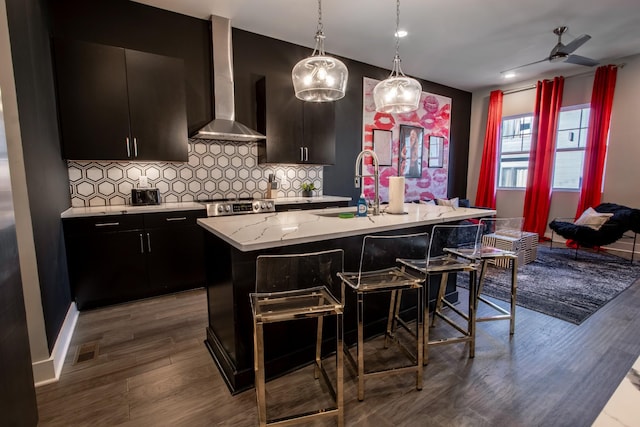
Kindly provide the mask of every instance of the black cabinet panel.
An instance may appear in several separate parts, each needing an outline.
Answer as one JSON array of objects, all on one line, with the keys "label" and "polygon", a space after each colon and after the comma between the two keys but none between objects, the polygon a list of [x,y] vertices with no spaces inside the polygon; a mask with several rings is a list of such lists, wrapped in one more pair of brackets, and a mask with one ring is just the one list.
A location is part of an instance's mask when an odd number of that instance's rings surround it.
[{"label": "black cabinet panel", "polygon": [[167,213],[145,214],[144,218],[147,241],[147,254],[149,284],[153,291],[159,293],[174,291],[202,286],[205,281],[203,229],[196,224],[197,218],[206,217],[205,210],[200,211],[182,211]]},{"label": "black cabinet panel", "polygon": [[299,148],[303,138],[301,101],[295,97],[290,88],[291,82],[283,76],[270,76],[266,81],[266,143],[266,151],[261,161],[272,163],[298,163],[301,159]]},{"label": "black cabinet panel", "polygon": [[335,160],[335,108],[334,103],[314,103],[304,102],[296,98],[293,92],[291,80],[289,75],[271,75],[266,78],[265,91],[266,141],[259,146],[259,161],[263,163],[322,164],[333,164]]},{"label": "black cabinet panel", "polygon": [[141,160],[187,161],[187,125],[185,87],[179,77],[184,75],[182,60],[154,54],[130,50],[125,50],[127,69],[127,78],[131,127],[131,134],[134,139],[134,159]]},{"label": "black cabinet panel", "polygon": [[63,148],[63,157],[70,159],[127,159],[126,140],[129,136],[129,119],[127,106],[128,98],[124,50],[119,48],[65,40],[55,40],[54,46],[55,64],[57,78],[58,110]]},{"label": "black cabinet panel", "polygon": [[159,293],[203,286],[205,280],[204,257],[203,229],[195,224],[188,226],[146,230],[148,241],[148,268],[149,286]]},{"label": "black cabinet panel", "polygon": [[106,215],[104,216],[93,216],[80,218],[66,219],[63,221],[64,225],[64,231],[66,235],[86,234],[88,235],[99,232],[106,232],[127,231],[144,228],[143,215]]},{"label": "black cabinet panel", "polygon": [[146,284],[146,265],[144,249],[143,230],[108,232],[101,232],[68,236],[66,239],[70,278],[72,289],[78,309],[84,309],[131,300],[142,297],[147,293]]},{"label": "black cabinet panel", "polygon": [[323,103],[317,103],[303,102],[303,111],[304,147],[304,162],[318,164],[333,164],[335,161],[335,102]]},{"label": "black cabinet panel", "polygon": [[64,226],[69,272],[73,295],[80,310],[152,296],[164,293],[203,286],[205,281],[203,229],[196,224],[197,218],[206,216],[205,210],[140,214],[130,214],[64,219]]},{"label": "black cabinet panel", "polygon": [[64,158],[79,160],[128,160],[187,161],[187,120],[183,60],[144,52],[66,39],[54,39],[54,46],[58,107]]}]

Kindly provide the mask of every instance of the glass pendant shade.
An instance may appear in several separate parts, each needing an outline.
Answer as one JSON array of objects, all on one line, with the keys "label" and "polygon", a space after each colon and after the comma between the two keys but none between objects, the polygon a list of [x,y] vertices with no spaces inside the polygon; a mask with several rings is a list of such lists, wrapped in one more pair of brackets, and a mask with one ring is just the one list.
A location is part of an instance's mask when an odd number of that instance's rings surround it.
[{"label": "glass pendant shade", "polygon": [[328,102],[338,100],[344,97],[348,78],[348,71],[344,63],[337,59],[326,55],[314,55],[298,62],[294,67],[292,71],[292,79],[296,97],[304,101],[313,102]]},{"label": "glass pendant shade", "polygon": [[415,79],[405,76],[400,66],[399,45],[399,14],[400,2],[397,0],[396,31],[396,52],[391,73],[388,78],[380,82],[374,87],[373,94],[376,111],[387,113],[405,113],[414,111],[418,109],[422,90],[420,83]]},{"label": "glass pendant shade", "polygon": [[373,93],[376,111],[387,113],[407,113],[418,109],[422,90],[420,83],[414,79],[403,75],[392,76],[378,83],[375,87]]},{"label": "glass pendant shade", "polygon": [[324,49],[324,37],[322,22],[321,0],[318,0],[318,25],[315,37],[315,48],[311,56],[298,62],[294,67],[292,71],[292,80],[296,97],[304,101],[311,102],[329,102],[338,100],[344,97],[348,78],[348,72],[347,68],[343,62],[335,58],[326,55]]}]

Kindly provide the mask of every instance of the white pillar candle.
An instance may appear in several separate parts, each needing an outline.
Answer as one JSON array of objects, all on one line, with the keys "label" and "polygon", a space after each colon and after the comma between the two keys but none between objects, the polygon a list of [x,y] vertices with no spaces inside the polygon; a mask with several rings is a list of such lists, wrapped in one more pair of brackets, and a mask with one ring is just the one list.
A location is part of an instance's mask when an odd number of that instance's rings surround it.
[{"label": "white pillar candle", "polygon": [[401,175],[400,177],[389,177],[389,206],[387,209],[388,213],[396,214],[400,214],[404,213],[405,180]]}]

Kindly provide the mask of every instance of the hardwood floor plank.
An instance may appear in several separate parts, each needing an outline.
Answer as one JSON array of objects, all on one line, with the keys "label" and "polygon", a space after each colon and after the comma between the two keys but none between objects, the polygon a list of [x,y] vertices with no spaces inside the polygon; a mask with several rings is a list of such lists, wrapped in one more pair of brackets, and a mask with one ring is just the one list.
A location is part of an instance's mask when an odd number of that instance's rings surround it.
[{"label": "hardwood floor plank", "polygon": [[[469,360],[466,344],[433,347],[430,351],[430,364],[424,368],[424,390],[416,391],[413,375],[401,375],[366,380],[366,401],[357,401],[354,375],[345,366],[345,420],[347,426],[455,426],[590,426],[640,353],[640,340],[637,332],[640,328],[640,285],[639,281],[578,326],[518,306],[515,336],[508,336],[508,321],[478,323],[476,357]],[[100,353],[96,359],[73,365],[73,357],[67,357],[60,382],[37,388],[41,425],[180,426],[249,426],[257,424],[255,395],[252,389],[232,397],[203,343],[207,321],[206,295],[203,289],[81,313],[72,343],[73,348],[89,340],[98,340]],[[317,385],[307,374],[305,368],[266,384],[273,401],[270,416],[306,405],[305,396],[312,396]],[[369,361],[384,361],[388,354],[372,341],[367,343]],[[313,426],[335,425],[332,420],[307,424]],[[460,301],[466,301],[465,291],[461,290]],[[434,335],[445,331],[437,326]]]}]

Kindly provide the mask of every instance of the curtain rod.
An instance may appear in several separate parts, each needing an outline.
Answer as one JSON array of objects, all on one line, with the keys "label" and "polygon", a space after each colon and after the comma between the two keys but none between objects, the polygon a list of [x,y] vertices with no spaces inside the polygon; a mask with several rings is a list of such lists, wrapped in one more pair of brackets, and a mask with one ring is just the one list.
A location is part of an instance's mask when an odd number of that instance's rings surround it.
[{"label": "curtain rod", "polygon": [[[525,86],[516,88],[502,91],[504,96],[505,95],[516,93],[523,91],[534,89],[536,88],[536,84],[533,84]],[[580,77],[592,74],[595,74],[595,71],[591,70],[585,72],[572,75],[565,77],[565,79],[576,77]],[[622,63],[620,64],[611,64],[616,67],[622,69],[627,63]]]},{"label": "curtain rod", "polygon": [[536,88],[536,85],[534,84],[530,84],[532,85],[529,85],[517,88],[507,90],[503,91],[503,95],[506,95],[523,91],[534,89]]}]

